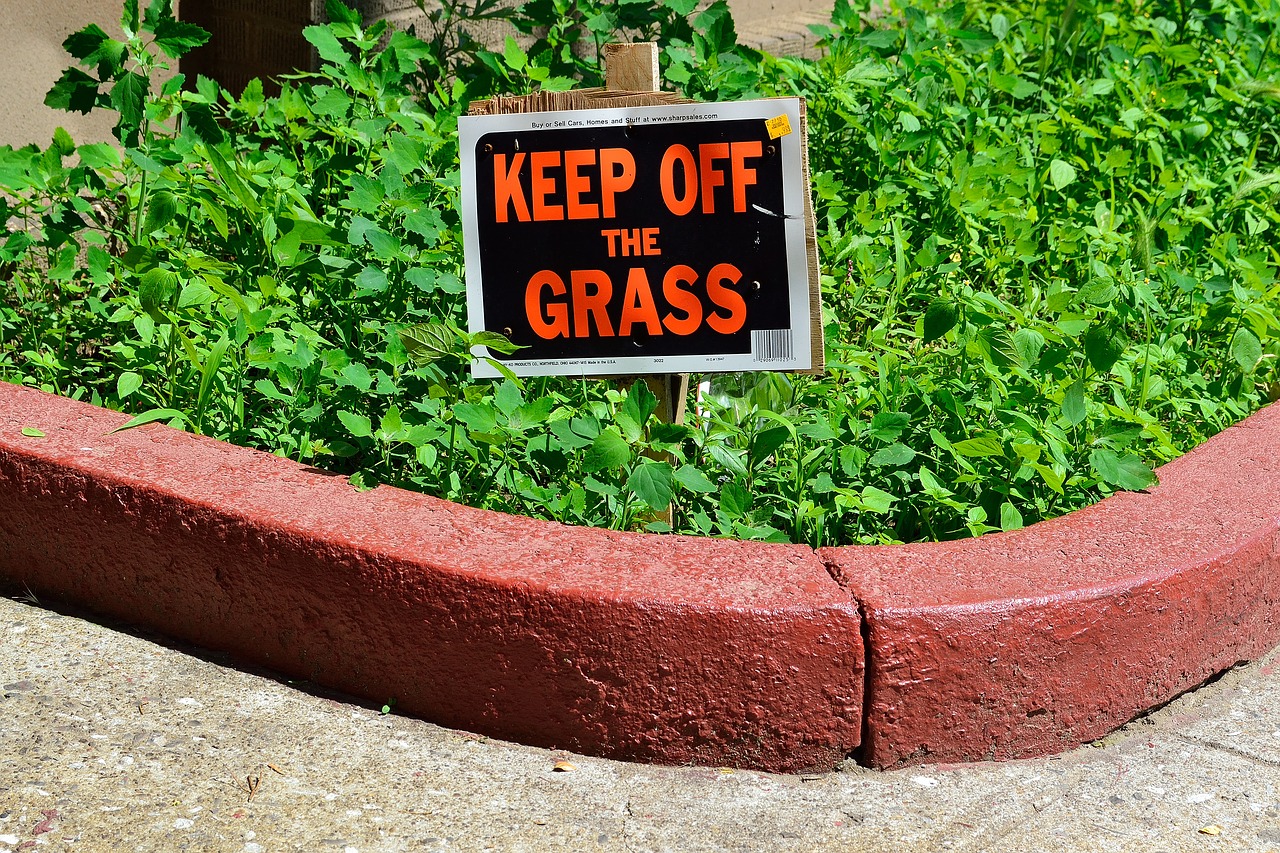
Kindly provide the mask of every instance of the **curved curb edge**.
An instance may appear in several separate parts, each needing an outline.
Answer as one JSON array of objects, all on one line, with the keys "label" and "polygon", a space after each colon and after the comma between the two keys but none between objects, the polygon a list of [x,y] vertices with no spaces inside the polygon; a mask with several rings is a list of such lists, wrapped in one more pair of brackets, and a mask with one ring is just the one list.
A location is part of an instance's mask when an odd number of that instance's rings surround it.
[{"label": "curved curb edge", "polygon": [[526,743],[615,758],[671,764],[733,765],[781,772],[830,769],[856,747],[873,767],[1052,754],[1093,739],[1279,641],[1280,407],[1269,407],[1159,470],[1161,484],[1016,532],[951,543],[823,549],[577,528],[468,508],[388,487],[358,494],[341,478],[269,455],[154,425],[112,433],[128,416],[0,382],[0,577],[143,626],[380,702],[395,697],[399,709],[437,723]]},{"label": "curved curb edge", "polygon": [[1161,482],[1146,493],[1120,493],[1088,508],[1017,531],[962,541],[873,548],[833,548],[820,551],[832,572],[863,606],[868,649],[863,760],[880,769],[924,762],[958,762],[1048,755],[1094,740],[1237,663],[1256,658],[1280,641],[1280,560],[1280,406],[1270,406],[1157,470]]},{"label": "curved curb edge", "polygon": [[858,611],[810,549],[683,537],[627,534],[554,524],[468,508],[390,487],[359,493],[340,478],[283,459],[153,424],[113,434],[128,416],[0,382],[0,575],[39,592],[379,702],[395,697],[397,709],[448,726],[531,744],[615,758],[674,764],[733,765],[779,771],[829,770],[859,744],[864,660]]}]

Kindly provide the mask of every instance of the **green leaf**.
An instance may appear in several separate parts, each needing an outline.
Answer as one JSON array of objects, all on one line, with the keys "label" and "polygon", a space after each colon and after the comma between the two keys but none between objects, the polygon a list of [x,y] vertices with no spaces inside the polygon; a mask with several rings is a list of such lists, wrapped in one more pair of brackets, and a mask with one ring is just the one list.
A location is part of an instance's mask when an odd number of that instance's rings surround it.
[{"label": "green leaf", "polygon": [[138,295],[141,307],[149,314],[153,314],[167,306],[178,290],[178,277],[171,271],[155,267],[146,271],[140,278]]},{"label": "green leaf", "polygon": [[683,465],[674,472],[674,480],[688,490],[697,493],[710,493],[716,491],[717,486],[696,467],[692,465]]},{"label": "green leaf", "polygon": [[344,66],[350,62],[350,58],[346,50],[335,35],[332,30],[324,26],[312,25],[303,29],[304,38],[314,46],[322,59],[339,66]]},{"label": "green leaf", "polygon": [[45,105],[55,109],[84,113],[88,113],[96,106],[99,82],[78,68],[67,68],[59,79],[49,91],[44,100]]},{"label": "green leaf", "polygon": [[664,462],[644,460],[632,470],[625,486],[653,509],[663,509],[670,504],[673,493],[673,472],[671,466]]},{"label": "green leaf", "polygon": [[740,454],[731,450],[721,443],[712,443],[707,446],[707,451],[713,460],[735,475],[740,476],[745,476],[747,472],[746,466]]},{"label": "green leaf", "polygon": [[179,204],[171,192],[161,190],[153,194],[148,201],[148,207],[143,227],[143,233],[150,234],[163,228],[177,216]]},{"label": "green leaf", "polygon": [[735,481],[727,484],[723,487],[719,504],[720,508],[732,517],[740,517],[744,515],[750,510],[752,499],[750,491],[741,483]]},{"label": "green leaf", "polygon": [[216,144],[224,140],[224,133],[213,113],[212,107],[207,104],[191,101],[184,104],[183,111],[187,119],[186,124],[203,141],[209,144]]},{"label": "green leaf", "polygon": [[513,37],[507,35],[503,52],[503,59],[508,68],[515,71],[520,71],[524,69],[528,62],[527,54],[520,47]]},{"label": "green leaf", "polygon": [[384,292],[388,286],[388,279],[386,273],[379,267],[372,265],[368,265],[356,276],[355,283],[358,289],[368,292]]},{"label": "green leaf", "polygon": [[1023,528],[1024,524],[1024,520],[1022,514],[1011,502],[1005,501],[1000,508],[1000,522],[1001,530],[1006,532]]},{"label": "green leaf", "polygon": [[1104,482],[1121,489],[1133,491],[1145,489],[1157,483],[1158,479],[1153,470],[1135,454],[1131,452],[1121,454],[1109,449],[1096,449],[1090,453],[1089,462],[1094,471]]},{"label": "green leaf", "polygon": [[497,416],[493,407],[494,406],[467,402],[462,402],[454,405],[453,412],[455,417],[474,433],[487,434],[493,433],[497,427]]},{"label": "green leaf", "polygon": [[466,341],[469,352],[477,347],[484,347],[491,351],[506,354],[511,354],[527,347],[513,343],[504,335],[494,332],[482,331],[469,336]]},{"label": "green leaf", "polygon": [[110,100],[119,117],[113,132],[117,139],[127,146],[135,147],[144,117],[145,105],[149,84],[146,78],[135,72],[128,72],[119,78],[111,91]]},{"label": "green leaf", "polygon": [[869,464],[880,467],[888,467],[905,465],[909,463],[915,458],[916,454],[914,450],[904,444],[896,442],[886,447],[882,448],[870,457]]},{"label": "green leaf", "polygon": [[872,418],[869,436],[885,441],[895,441],[909,424],[910,420],[909,416],[900,412],[880,412]]},{"label": "green leaf", "polygon": [[86,60],[86,65],[92,65],[92,62],[87,61],[109,38],[108,34],[97,24],[90,24],[82,29],[67,36],[62,45],[67,52],[77,59]]},{"label": "green leaf", "polygon": [[968,458],[975,458],[995,456],[1004,456],[1003,444],[999,437],[992,434],[988,434],[952,443],[953,450],[956,454]]},{"label": "green leaf", "polygon": [[1108,373],[1123,354],[1127,343],[1121,334],[1111,326],[1096,323],[1090,326],[1084,337],[1084,346],[1086,355],[1090,363],[1098,373]]},{"label": "green leaf", "polygon": [[1045,343],[1045,338],[1040,332],[1029,328],[1021,328],[1013,334],[1012,339],[1014,348],[1022,365],[1029,368],[1034,366],[1037,362]]},{"label": "green leaf", "polygon": [[443,357],[457,353],[460,342],[454,330],[445,324],[434,323],[416,325],[398,331],[398,335],[411,359],[421,363],[428,363]]},{"label": "green leaf", "polygon": [[896,496],[876,487],[868,485],[863,488],[860,495],[863,508],[870,512],[880,514],[888,512],[892,505],[897,500]]},{"label": "green leaf", "polygon": [[132,38],[140,32],[140,25],[139,4],[138,0],[125,0],[121,20],[121,27],[126,37]]},{"label": "green leaf", "polygon": [[120,399],[125,399],[139,389],[143,383],[143,379],[138,373],[127,371],[120,374],[117,381],[117,394]]},{"label": "green leaf", "polygon": [[112,430],[108,434],[115,433],[159,421],[179,421],[185,425],[188,423],[187,417],[184,413],[174,409],[164,408],[156,408],[140,414],[132,418],[124,424]]},{"label": "green leaf", "polygon": [[118,150],[113,146],[107,143],[93,143],[80,146],[77,150],[81,164],[89,168],[100,170],[118,168],[121,164],[121,159]]},{"label": "green leaf", "polygon": [[589,473],[608,469],[618,469],[627,465],[632,457],[631,449],[616,428],[611,427],[602,431],[594,440],[584,456],[583,469]]},{"label": "green leaf", "polygon": [[958,321],[958,310],[955,303],[947,299],[934,299],[927,308],[923,320],[923,339],[926,343],[939,339],[954,327]]},{"label": "green leaf", "polygon": [[1049,168],[1049,175],[1054,188],[1060,191],[1076,181],[1077,177],[1076,169],[1070,164],[1060,159],[1055,158],[1051,162]]},{"label": "green leaf", "polygon": [[751,459],[757,464],[770,456],[790,439],[791,433],[786,427],[778,426],[761,431],[755,435],[751,448]]},{"label": "green leaf", "polygon": [[26,437],[31,437],[40,438],[45,437],[46,434],[40,429],[33,427],[21,427],[21,434]]},{"label": "green leaf", "polygon": [[346,5],[340,0],[326,0],[325,5],[326,15],[331,22],[349,24],[358,27],[361,23],[361,17],[358,11]]},{"label": "green leaf", "polygon": [[1071,426],[1076,426],[1085,420],[1087,413],[1085,398],[1085,385],[1083,377],[1076,379],[1068,388],[1064,395],[1062,406],[1062,411]]},{"label": "green leaf", "polygon": [[190,22],[176,20],[171,17],[163,17],[157,23],[154,31],[156,43],[165,54],[173,59],[179,59],[190,51],[207,43],[210,38],[210,33],[198,25]]},{"label": "green leaf", "polygon": [[632,383],[627,396],[620,408],[620,415],[629,419],[635,426],[637,434],[634,440],[638,440],[650,416],[657,410],[659,402],[644,380],[638,378]]},{"label": "green leaf", "polygon": [[1230,350],[1233,358],[1246,374],[1251,373],[1255,370],[1263,354],[1262,346],[1257,336],[1250,330],[1242,327],[1238,329],[1232,341]]},{"label": "green leaf", "polygon": [[357,438],[367,438],[372,436],[372,426],[369,418],[361,415],[346,411],[339,411],[337,414],[339,419],[347,429],[350,434]]}]

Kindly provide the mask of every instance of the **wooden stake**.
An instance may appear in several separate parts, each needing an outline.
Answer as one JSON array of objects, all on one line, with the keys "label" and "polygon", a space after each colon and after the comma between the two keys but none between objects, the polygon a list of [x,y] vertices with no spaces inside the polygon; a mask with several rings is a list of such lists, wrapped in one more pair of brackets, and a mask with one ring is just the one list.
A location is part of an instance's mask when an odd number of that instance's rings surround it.
[{"label": "wooden stake", "polygon": [[[660,92],[660,83],[658,46],[654,43],[616,43],[604,45],[606,92]],[[689,374],[645,374],[631,380],[625,384],[643,380],[659,402],[654,416],[661,422],[680,424],[684,421],[689,382]],[[651,517],[672,526],[674,520],[673,507],[669,505]],[[668,456],[666,454],[656,454],[655,458]]]}]

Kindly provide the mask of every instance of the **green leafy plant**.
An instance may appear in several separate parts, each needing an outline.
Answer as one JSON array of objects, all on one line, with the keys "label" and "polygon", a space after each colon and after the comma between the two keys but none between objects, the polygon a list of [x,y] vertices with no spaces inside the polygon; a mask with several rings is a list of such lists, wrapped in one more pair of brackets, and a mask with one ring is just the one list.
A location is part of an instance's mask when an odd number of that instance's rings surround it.
[{"label": "green leafy plant", "polygon": [[[47,148],[0,149],[0,278],[0,376],[133,413],[128,426],[160,421],[343,472],[358,489],[388,483],[480,506],[580,524],[822,544],[943,539],[1014,529],[1156,481],[1153,469],[1280,394],[1275,229],[1279,183],[1275,39],[1280,3],[1225,0],[1048,3],[836,4],[817,59],[775,57],[741,46],[724,3],[534,1],[508,12],[484,0],[446,2],[418,37],[373,24],[331,0],[327,24],[306,28],[322,68],[286,77],[276,98],[255,83],[235,94],[206,79],[153,82],[166,64],[207,37],[160,1],[126,4],[122,42],[91,25],[65,44],[78,62],[49,93],[54,107],[116,110],[119,145],[78,144],[60,130]],[[697,377],[685,425],[663,423],[647,385],[550,379],[474,381],[465,368],[475,345],[509,353],[506,339],[465,330],[456,121],[473,96],[600,84],[602,44],[634,38],[659,41],[665,82],[691,97],[804,96],[822,268],[828,370],[823,376],[762,374]],[[463,34],[476,20],[508,17],[520,37],[494,52]],[[653,520],[670,506],[674,525]]]}]

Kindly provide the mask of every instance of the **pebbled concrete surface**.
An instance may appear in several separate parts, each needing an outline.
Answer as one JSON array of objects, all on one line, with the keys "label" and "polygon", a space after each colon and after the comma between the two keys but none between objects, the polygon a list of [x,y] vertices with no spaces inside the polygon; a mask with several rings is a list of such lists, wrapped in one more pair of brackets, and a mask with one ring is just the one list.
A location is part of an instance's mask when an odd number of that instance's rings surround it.
[{"label": "pebbled concrete surface", "polygon": [[[847,762],[839,773],[807,776],[635,765],[504,743],[405,718],[234,665],[225,657],[128,633],[31,603],[0,598],[0,853],[22,850],[125,851],[357,851],[442,850],[1037,851],[1280,851],[1280,668],[1276,652],[1127,726],[1101,743],[1053,758],[973,765],[926,765],[893,772],[872,772]],[[556,762],[569,761],[575,769],[557,772]],[[250,799],[247,779],[258,779]]]}]

